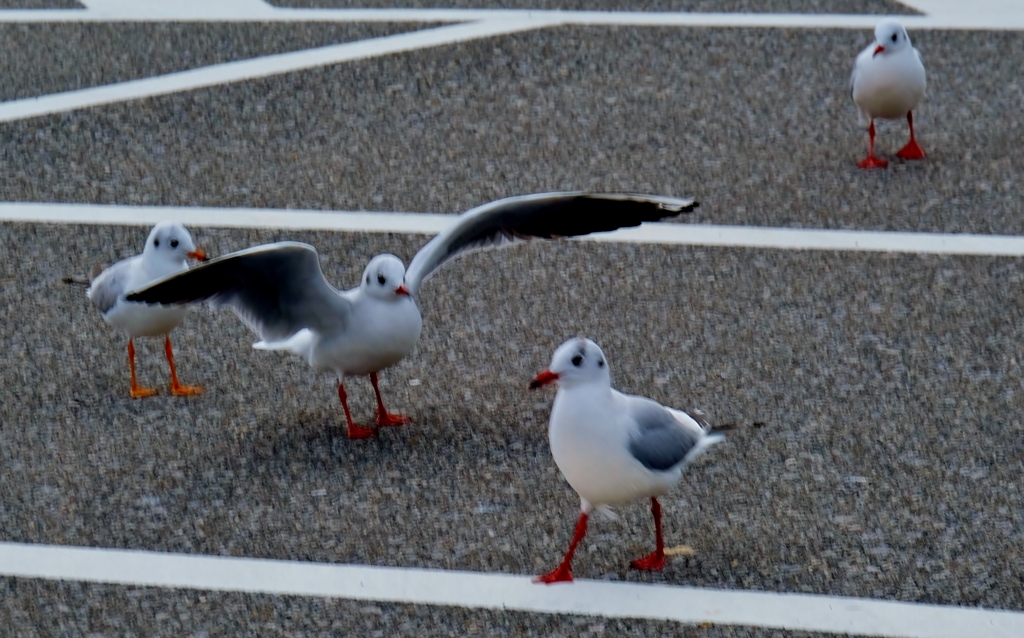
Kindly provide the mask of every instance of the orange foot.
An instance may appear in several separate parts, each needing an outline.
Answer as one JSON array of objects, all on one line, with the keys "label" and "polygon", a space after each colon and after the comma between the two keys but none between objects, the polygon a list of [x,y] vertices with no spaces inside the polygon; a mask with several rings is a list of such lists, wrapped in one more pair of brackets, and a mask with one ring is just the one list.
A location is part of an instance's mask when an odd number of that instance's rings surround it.
[{"label": "orange foot", "polygon": [[354,424],[349,424],[347,434],[349,439],[361,439],[370,438],[374,436],[376,432],[374,429],[368,428],[364,428]]},{"label": "orange foot", "polygon": [[170,386],[172,395],[177,396],[190,396],[203,393],[203,388],[196,386],[188,386],[177,384],[173,384]]},{"label": "orange foot", "polygon": [[158,394],[158,391],[154,388],[145,388],[135,385],[133,385],[130,390],[130,396],[133,398],[144,398],[154,396]]},{"label": "orange foot", "polygon": [[888,161],[877,157],[872,154],[865,159],[858,163],[858,167],[863,169],[880,168],[886,168],[888,164]]},{"label": "orange foot", "polygon": [[631,561],[631,567],[638,570],[647,571],[657,571],[663,569],[666,563],[665,555],[663,551],[656,551],[647,556],[637,560]]},{"label": "orange foot", "polygon": [[908,144],[901,149],[897,154],[898,157],[905,160],[919,160],[924,158],[925,154],[915,140],[911,140]]},{"label": "orange foot", "polygon": [[376,424],[381,427],[400,426],[411,423],[411,419],[400,414],[396,414],[378,411],[376,419]]},{"label": "orange foot", "polygon": [[572,582],[573,578],[570,569],[564,565],[561,565],[553,571],[545,575],[533,578],[532,582],[536,584],[549,584],[561,582]]}]

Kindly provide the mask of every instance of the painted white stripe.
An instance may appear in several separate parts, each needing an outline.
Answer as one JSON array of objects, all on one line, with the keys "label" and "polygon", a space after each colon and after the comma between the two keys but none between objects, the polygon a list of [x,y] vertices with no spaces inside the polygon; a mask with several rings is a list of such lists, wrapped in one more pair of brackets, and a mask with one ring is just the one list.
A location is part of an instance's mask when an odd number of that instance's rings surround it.
[{"label": "painted white stripe", "polygon": [[[520,18],[551,19],[567,24],[660,26],[772,27],[805,28],[873,28],[881,16],[830,14],[738,13],[510,10],[498,9],[293,9],[270,6],[259,0],[222,0],[218,1],[184,0],[90,0],[86,10],[0,10],[0,22],[75,22],[164,21],[371,22],[461,22],[496,19],[505,20]],[[1017,0],[975,0],[968,3],[961,0],[905,0],[905,4],[922,11],[924,16],[900,16],[907,28],[930,29],[1024,30],[1024,15]]]},{"label": "painted white stripe", "polygon": [[547,26],[551,22],[525,17],[499,21],[487,21],[445,26],[376,38],[219,64],[132,81],[7,102],[0,104],[0,123],[100,105],[173,93],[280,74],[332,64],[505,34]]},{"label": "painted white stripe", "polygon": [[394,568],[176,554],[140,551],[0,543],[0,575],[21,577],[160,587],[322,597],[534,612],[575,614],[615,618],[640,618],[694,623],[710,623],[907,638],[961,638],[965,636],[985,636],[989,638],[1018,638],[1024,634],[1024,613],[815,595],[736,591],[581,580],[569,585],[539,586],[523,576],[410,568]]},{"label": "painted white stripe", "polygon": [[[309,211],[251,208],[164,207],[34,203],[0,203],[0,222],[136,225],[150,226],[164,219],[173,219],[191,227],[254,228],[435,235],[452,223],[454,216],[442,214],[353,211]],[[660,223],[649,223],[639,227],[581,237],[583,241],[651,244],[783,249],[976,255],[983,256],[1024,256],[1024,237],[1018,236],[812,229]]]}]

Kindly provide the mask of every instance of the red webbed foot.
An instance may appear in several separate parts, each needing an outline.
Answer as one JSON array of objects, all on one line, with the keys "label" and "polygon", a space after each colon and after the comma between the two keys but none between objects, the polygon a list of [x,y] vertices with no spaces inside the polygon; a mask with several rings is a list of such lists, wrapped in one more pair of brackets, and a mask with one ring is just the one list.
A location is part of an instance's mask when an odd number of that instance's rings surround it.
[{"label": "red webbed foot", "polygon": [[656,551],[644,557],[630,562],[631,567],[638,570],[647,571],[657,571],[664,568],[666,564],[665,555],[663,551]]},{"label": "red webbed foot", "polygon": [[926,156],[923,151],[917,143],[916,140],[912,140],[897,153],[897,157],[906,160],[918,160],[922,159]]}]

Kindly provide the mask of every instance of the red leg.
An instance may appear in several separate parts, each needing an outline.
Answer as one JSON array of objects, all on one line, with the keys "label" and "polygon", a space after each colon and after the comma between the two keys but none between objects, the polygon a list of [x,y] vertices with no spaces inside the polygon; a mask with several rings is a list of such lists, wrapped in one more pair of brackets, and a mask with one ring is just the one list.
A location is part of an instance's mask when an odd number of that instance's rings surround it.
[{"label": "red leg", "polygon": [[135,359],[135,350],[133,345],[133,341],[130,337],[128,344],[128,350],[131,378],[131,383],[130,396],[133,398],[141,398],[153,396],[157,394],[157,390],[150,388],[143,388],[138,385],[136,380]]},{"label": "red leg", "polygon": [[533,583],[541,583],[548,584],[560,582],[572,582],[573,578],[571,572],[571,562],[575,551],[586,533],[588,517],[587,512],[582,512],[576,526],[573,538],[565,555],[562,562],[555,570],[545,575],[533,578]]},{"label": "red leg", "polygon": [[375,392],[378,406],[376,420],[377,426],[400,426],[410,423],[411,419],[402,415],[389,413],[385,408],[378,385],[378,377],[376,372],[372,372],[369,376]]},{"label": "red leg", "polygon": [[875,134],[876,134],[874,125],[872,120],[869,126],[868,132],[869,134],[869,156],[865,159],[858,163],[858,167],[866,169],[871,168],[886,168],[888,163],[886,160],[876,157],[874,153]]},{"label": "red leg", "polygon": [[375,430],[358,426],[353,422],[347,402],[347,394],[344,389],[343,384],[339,381],[338,392],[339,398],[342,404],[346,418],[348,430],[347,433],[349,439],[359,439],[368,438],[374,436]]},{"label": "red leg", "polygon": [[639,570],[652,571],[656,571],[662,569],[665,565],[664,543],[662,534],[661,513],[660,505],[656,498],[652,497],[651,512],[655,522],[656,538],[656,548],[654,552],[640,559],[635,560],[630,563],[632,567]]},{"label": "red leg", "polygon": [[176,367],[174,363],[172,346],[168,334],[165,341],[165,353],[169,364],[171,375],[171,391],[174,396],[188,396],[202,393],[203,389],[197,386],[184,386],[180,384],[176,372]]},{"label": "red leg", "polygon": [[913,123],[912,112],[907,112],[907,118],[910,130],[910,140],[907,145],[902,148],[896,155],[905,160],[917,160],[922,159],[926,156],[923,151],[917,143],[915,137]]}]

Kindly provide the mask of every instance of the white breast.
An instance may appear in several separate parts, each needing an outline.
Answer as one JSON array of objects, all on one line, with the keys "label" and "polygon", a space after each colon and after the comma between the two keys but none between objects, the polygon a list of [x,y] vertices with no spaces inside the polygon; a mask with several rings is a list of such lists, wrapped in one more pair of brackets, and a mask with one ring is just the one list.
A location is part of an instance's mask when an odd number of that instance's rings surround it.
[{"label": "white breast", "polygon": [[573,390],[560,389],[554,403],[549,428],[549,439],[554,460],[565,478],[580,497],[595,506],[623,504],[643,498],[664,494],[679,479],[679,472],[651,472],[629,453],[629,426],[622,401],[623,397],[616,392],[608,393],[607,399],[591,396],[582,396]]},{"label": "white breast", "polygon": [[182,322],[187,313],[187,307],[183,305],[171,306],[152,305],[125,301],[123,297],[128,293],[141,288],[161,278],[186,270],[188,266],[186,262],[171,262],[160,260],[151,260],[137,259],[131,263],[116,303],[102,316],[106,322],[133,337],[146,337],[161,336],[170,332]]},{"label": "white breast", "polygon": [[916,108],[925,93],[926,85],[926,76],[924,67],[915,49],[909,48],[896,54],[872,56],[873,46],[865,50],[858,58],[852,85],[853,98],[863,115],[869,118],[895,119],[905,117],[908,112]]},{"label": "white breast", "polygon": [[144,337],[161,336],[170,332],[182,322],[188,310],[185,306],[152,306],[140,303],[120,301],[104,315],[104,319],[111,325],[123,331],[132,337]]},{"label": "white breast", "polygon": [[341,376],[363,375],[381,370],[396,364],[411,353],[421,332],[422,322],[420,313],[414,301],[408,297],[395,301],[383,301],[362,295],[354,296],[350,321],[341,333],[323,337],[314,349],[310,362],[314,367],[336,371]]}]

